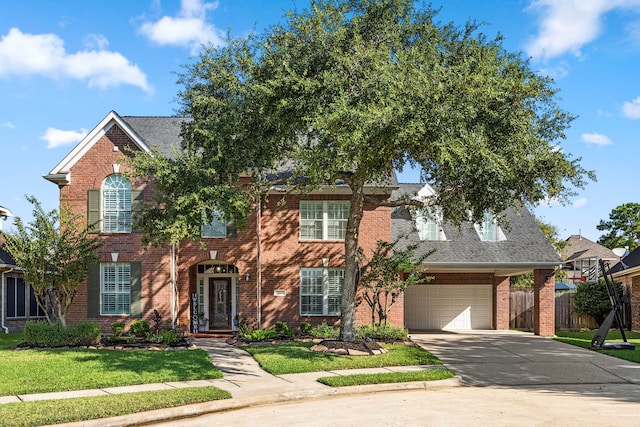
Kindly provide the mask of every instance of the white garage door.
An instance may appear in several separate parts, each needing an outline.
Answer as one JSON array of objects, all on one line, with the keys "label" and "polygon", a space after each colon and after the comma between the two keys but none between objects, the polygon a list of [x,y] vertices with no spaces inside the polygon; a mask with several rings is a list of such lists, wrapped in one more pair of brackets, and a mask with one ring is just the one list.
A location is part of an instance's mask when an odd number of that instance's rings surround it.
[{"label": "white garage door", "polygon": [[405,293],[405,321],[409,329],[438,330],[453,330],[492,329],[492,285],[418,285],[408,287]]}]

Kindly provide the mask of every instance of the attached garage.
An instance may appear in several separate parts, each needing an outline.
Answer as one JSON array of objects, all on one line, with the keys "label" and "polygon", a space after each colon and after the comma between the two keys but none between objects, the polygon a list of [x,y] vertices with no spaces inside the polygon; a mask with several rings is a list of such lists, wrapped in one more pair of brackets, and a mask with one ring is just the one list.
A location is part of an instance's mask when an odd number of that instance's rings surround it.
[{"label": "attached garage", "polygon": [[420,285],[408,287],[405,293],[405,320],[407,328],[417,330],[455,330],[492,329],[492,285],[440,285],[434,284],[432,285]]}]

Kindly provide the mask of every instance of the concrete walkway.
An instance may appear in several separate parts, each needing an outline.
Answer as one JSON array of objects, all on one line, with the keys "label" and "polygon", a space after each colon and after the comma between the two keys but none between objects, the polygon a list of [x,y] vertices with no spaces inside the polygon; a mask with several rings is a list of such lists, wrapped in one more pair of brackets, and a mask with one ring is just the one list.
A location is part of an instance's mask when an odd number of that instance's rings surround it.
[{"label": "concrete walkway", "polygon": [[67,424],[75,426],[118,426],[157,422],[170,419],[193,416],[219,411],[244,408],[257,405],[319,397],[387,391],[465,386],[526,388],[568,392],[596,394],[629,402],[640,402],[640,365],[618,359],[530,334],[513,332],[482,331],[459,334],[411,334],[412,339],[441,359],[447,368],[458,374],[455,378],[441,381],[333,388],[318,383],[316,379],[322,376],[351,374],[362,372],[385,372],[403,370],[430,369],[422,366],[322,372],[273,376],[263,371],[249,354],[243,350],[229,345],[222,339],[200,338],[195,341],[196,345],[208,352],[215,366],[223,372],[224,379],[141,385],[114,388],[0,398],[0,402],[67,398],[195,386],[215,386],[230,392],[234,398],[111,418]]}]

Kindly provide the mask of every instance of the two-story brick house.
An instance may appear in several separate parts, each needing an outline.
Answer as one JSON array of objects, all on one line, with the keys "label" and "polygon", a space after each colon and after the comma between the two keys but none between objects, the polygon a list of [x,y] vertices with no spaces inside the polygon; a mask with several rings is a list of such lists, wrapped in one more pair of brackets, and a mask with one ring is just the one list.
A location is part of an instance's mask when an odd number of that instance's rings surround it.
[{"label": "two-story brick house", "polygon": [[[143,247],[140,234],[131,229],[132,212],[137,203],[152,196],[143,185],[129,180],[123,173],[127,166],[124,157],[130,148],[150,152],[151,146],[170,156],[171,147],[178,145],[182,119],[173,117],[127,117],[111,112],[45,178],[59,186],[61,202],[86,215],[88,223],[94,225],[104,244],[99,253],[101,262],[90,270],[86,286],[82,286],[68,317],[70,320],[95,320],[108,332],[110,323],[117,321],[129,322],[135,318],[149,318],[155,309],[184,328],[191,328],[199,313],[202,329],[222,331],[236,329],[238,321],[250,321],[255,326],[270,327],[277,321],[285,321],[295,326],[302,321],[336,324],[339,320],[340,290],[344,273],[344,236],[350,196],[348,187],[339,186],[302,196],[275,192],[269,196],[256,199],[245,230],[236,229],[234,223],[217,220],[202,227],[205,248],[199,242],[183,242],[177,246]],[[482,322],[423,321],[426,315],[415,302],[434,300],[434,295],[423,292],[426,287],[414,290],[408,304],[403,297],[397,301],[389,318],[396,325],[407,325],[414,328],[509,328],[508,275],[535,270],[539,304],[538,331],[541,335],[553,335],[553,295],[547,296],[550,282],[553,290],[553,269],[559,265],[559,259],[527,211],[513,217],[518,230],[515,234],[486,226],[478,235],[471,224],[469,229],[458,235],[452,229],[430,237],[427,229],[435,226],[422,218],[407,217],[408,210],[393,210],[387,207],[366,205],[359,235],[362,249],[370,253],[378,240],[391,241],[399,233],[442,251],[443,246],[454,248],[453,252],[441,252],[446,259],[429,266],[429,259],[425,263],[428,274],[439,272],[435,280],[426,285],[442,294],[435,300],[446,306],[450,301],[443,295],[453,292],[457,301],[448,314],[441,311],[434,316],[449,316],[481,291],[480,302],[460,313],[465,318],[476,318],[476,311],[485,311]],[[395,181],[383,187],[370,187],[371,193],[385,199],[418,186],[399,186]],[[357,322],[369,322],[369,314],[363,303],[357,308]],[[484,249],[479,236],[489,228],[495,231]],[[472,259],[477,254],[483,261],[475,264]],[[516,255],[504,251],[517,247]],[[408,324],[407,309],[413,313]],[[462,255],[466,246],[473,249]],[[492,256],[482,256],[484,250]]]}]

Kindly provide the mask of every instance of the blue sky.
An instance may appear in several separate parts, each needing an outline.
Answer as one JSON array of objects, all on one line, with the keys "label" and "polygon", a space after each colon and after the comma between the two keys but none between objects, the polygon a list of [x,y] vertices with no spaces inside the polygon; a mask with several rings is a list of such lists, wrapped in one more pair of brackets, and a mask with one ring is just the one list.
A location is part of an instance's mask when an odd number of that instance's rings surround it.
[{"label": "blue sky", "polygon": [[[88,1],[80,0],[25,0],[4,2],[0,19],[0,147],[2,155],[3,184],[0,191],[0,204],[28,221],[32,210],[24,195],[35,195],[47,210],[57,208],[58,188],[42,178],[112,109],[122,115],[173,115],[176,111],[176,73],[197,53],[201,43],[220,43],[227,30],[238,37],[279,23],[286,9],[308,7],[308,0],[136,0]],[[557,227],[562,238],[577,233],[596,241],[603,233],[595,228],[619,204],[639,201],[640,186],[634,183],[634,172],[639,162],[640,86],[640,0],[433,0],[432,5],[442,7],[439,20],[463,25],[469,19],[485,23],[481,31],[488,35],[503,34],[505,47],[531,58],[531,67],[556,79],[561,107],[578,116],[560,145],[564,151],[582,159],[582,166],[596,172],[598,181],[589,183],[568,205],[561,206],[551,201],[534,209],[536,216]],[[409,170],[399,176],[402,182],[416,182],[417,176]],[[12,228],[9,220],[4,229]]]}]

